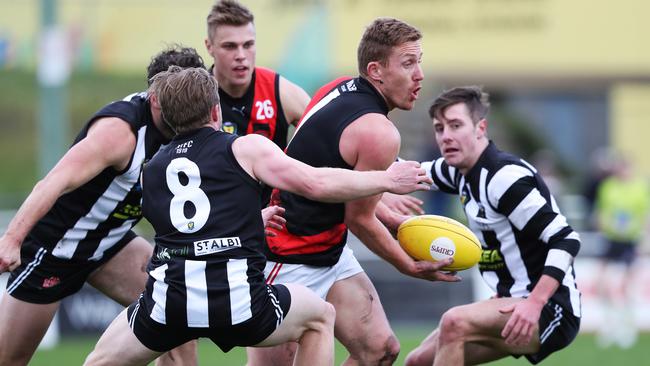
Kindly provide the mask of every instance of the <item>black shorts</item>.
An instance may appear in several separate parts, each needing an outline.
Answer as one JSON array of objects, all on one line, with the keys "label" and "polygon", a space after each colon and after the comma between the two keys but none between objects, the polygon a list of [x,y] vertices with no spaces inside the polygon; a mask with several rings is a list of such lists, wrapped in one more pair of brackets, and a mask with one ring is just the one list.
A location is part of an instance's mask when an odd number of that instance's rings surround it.
[{"label": "black shorts", "polygon": [[574,316],[574,315],[552,300],[549,300],[543,307],[539,322],[539,327],[541,347],[537,353],[524,355],[532,364],[536,364],[540,362],[551,354],[569,345],[575,338],[579,330],[580,322],[580,318]]},{"label": "black shorts", "polygon": [[619,262],[623,263],[628,266],[632,264],[635,259],[637,255],[637,246],[635,242],[629,241],[620,241],[608,240],[607,243],[607,247],[603,255],[603,258],[608,261]]},{"label": "black shorts", "polygon": [[289,313],[291,302],[291,295],[288,289],[283,285],[265,285],[269,293],[262,311],[253,315],[253,317],[242,323],[230,326],[201,328],[170,326],[159,323],[152,319],[147,312],[143,296],[137,301],[129,306],[127,313],[127,320],[135,335],[142,344],[153,351],[166,352],[193,339],[202,338],[210,338],[224,353],[229,351],[235,346],[251,346],[259,343],[273,333],[283,319],[278,319],[277,309],[272,305],[271,292],[278,301],[285,317]]},{"label": "black shorts", "polygon": [[122,239],[104,253],[102,258],[98,261],[76,261],[59,258],[52,255],[47,249],[30,237],[25,240],[21,247],[21,265],[12,272],[7,283],[7,293],[19,300],[37,304],[49,304],[60,300],[79,291],[82,287],[91,273],[111,259],[132,240],[137,236],[133,231],[128,231]]}]

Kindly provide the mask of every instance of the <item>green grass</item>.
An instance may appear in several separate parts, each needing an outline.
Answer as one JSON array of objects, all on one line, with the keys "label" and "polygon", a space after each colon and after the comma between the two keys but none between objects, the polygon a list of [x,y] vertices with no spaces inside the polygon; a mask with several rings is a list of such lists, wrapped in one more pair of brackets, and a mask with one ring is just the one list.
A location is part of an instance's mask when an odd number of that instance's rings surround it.
[{"label": "green grass", "polygon": [[[568,348],[550,356],[543,364],[548,366],[559,365],[581,366],[604,365],[639,365],[646,364],[650,358],[650,334],[642,334],[635,346],[628,350],[622,350],[618,348],[601,349],[597,347],[593,336],[588,334],[581,334]],[[91,338],[70,338],[62,341],[55,349],[38,351],[30,364],[34,366],[59,365],[72,365],[81,364],[86,356],[92,349],[96,340]],[[245,350],[240,348],[233,349],[230,353],[224,354],[208,340],[201,340],[199,344],[199,365],[245,365]],[[402,327],[395,329],[402,345],[402,351],[396,365],[402,365],[406,354],[418,345],[422,338],[427,334],[428,330],[420,328],[406,328]],[[509,358],[489,364],[495,366],[522,365],[530,364],[525,358],[518,359]],[[337,343],[336,354],[336,364],[340,364],[345,358],[348,353]]]}]

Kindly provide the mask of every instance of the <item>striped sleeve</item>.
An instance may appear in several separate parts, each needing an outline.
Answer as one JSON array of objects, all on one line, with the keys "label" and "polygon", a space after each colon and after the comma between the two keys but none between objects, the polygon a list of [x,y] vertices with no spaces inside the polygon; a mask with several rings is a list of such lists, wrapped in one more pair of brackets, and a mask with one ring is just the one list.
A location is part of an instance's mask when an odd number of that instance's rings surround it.
[{"label": "striped sleeve", "polygon": [[551,276],[560,282],[572,263],[580,248],[580,240],[578,235],[568,224],[566,219],[561,213],[549,193],[547,198],[542,194],[535,175],[532,171],[521,166],[515,165],[508,165],[498,171],[488,185],[488,194],[491,204],[501,213],[529,240],[538,240],[548,245],[549,250],[547,256],[543,273]]},{"label": "striped sleeve", "polygon": [[443,157],[435,160],[421,163],[421,167],[425,169],[428,175],[433,181],[431,188],[437,190],[447,193],[458,193],[458,172],[456,168],[452,167],[445,163]]}]

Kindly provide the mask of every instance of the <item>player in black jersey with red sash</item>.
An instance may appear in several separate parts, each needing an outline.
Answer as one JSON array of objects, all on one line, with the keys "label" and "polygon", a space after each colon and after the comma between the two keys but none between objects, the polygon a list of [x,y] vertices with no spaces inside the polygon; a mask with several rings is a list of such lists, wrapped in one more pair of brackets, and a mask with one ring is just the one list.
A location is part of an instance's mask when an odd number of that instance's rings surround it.
[{"label": "player in black jersey with red sash", "polygon": [[[37,185],[18,211],[0,240],[0,272],[12,271],[0,307],[0,365],[27,364],[47,329],[62,299],[77,292],[86,281],[116,301],[126,306],[134,300],[143,289],[147,278],[144,269],[153,249],[147,241],[130,230],[142,218],[140,176],[142,165],[158,151],[161,145],[169,141],[174,133],[161,121],[159,104],[145,93],[139,93],[105,106],[92,117],[76,138],[73,145],[52,170]],[[172,47],[153,57],[148,69],[148,78],[172,65],[203,67],[203,61],[194,49]],[[194,350],[191,346],[183,361],[192,362]]]},{"label": "player in black jersey with red sash", "polygon": [[[392,331],[379,301],[376,290],[346,244],[347,229],[351,230],[365,245],[405,274],[429,280],[456,281],[457,277],[436,271],[448,262],[433,263],[415,261],[403,251],[387,229],[376,217],[376,208],[380,195],[344,203],[325,203],[281,189],[273,192],[272,203],[285,207],[286,228],[275,230],[276,236],[267,238],[266,256],[270,259],[265,270],[268,283],[296,282],[307,286],[335,305],[337,313],[336,330],[337,337],[350,353],[349,361],[364,364],[391,364],[399,354],[399,343]],[[359,78],[339,78],[319,90],[310,103],[286,151],[289,156],[316,167],[336,167],[353,170],[385,169],[396,159],[400,145],[400,134],[386,115],[394,108],[410,110],[417,98],[423,76],[420,66],[421,53],[420,32],[413,27],[396,19],[381,18],[374,21],[366,30],[359,45],[358,54]],[[249,349],[249,365],[291,364],[290,344],[270,350]],[[394,230],[402,215],[397,218],[381,216]]]},{"label": "player in black jersey with red sash", "polygon": [[[235,91],[231,92],[225,90],[223,84],[220,84],[220,95],[224,118],[223,131],[240,135],[245,135],[253,133],[265,136],[277,144],[282,150],[287,146],[288,130],[289,124],[296,124],[300,117],[299,111],[305,107],[296,103],[302,100],[308,103],[309,97],[301,88],[285,79],[271,69],[257,66],[251,72],[248,85],[243,94],[237,97],[232,95],[237,95]],[[299,90],[299,97],[291,96],[284,96],[286,104],[295,110],[284,108],[280,97],[289,93],[282,94],[280,90]],[[218,39],[225,38],[232,33],[241,36],[245,34],[238,31],[229,33],[223,28],[219,28]],[[287,121],[287,114],[292,116],[292,122]],[[215,71],[215,77],[222,75]]]},{"label": "player in black jersey with red sash", "polygon": [[288,124],[296,125],[302,115],[309,100],[309,96],[303,89],[269,69],[255,66],[256,53],[254,16],[246,7],[235,1],[223,0],[215,3],[207,18],[208,37],[205,41],[206,48],[215,61],[211,70],[218,82],[223,118],[222,129],[227,132],[242,135],[253,133],[262,135],[272,140],[282,149],[286,148]]},{"label": "player in black jersey with red sash", "polygon": [[[223,118],[222,130],[242,136],[253,133],[262,135],[272,140],[283,150],[286,146],[290,124],[296,126],[310,98],[303,89],[281,76],[271,69],[255,66],[256,53],[254,16],[246,7],[235,1],[227,0],[215,2],[207,18],[208,36],[205,40],[206,48],[215,61],[211,70],[218,82]],[[264,188],[262,200],[264,205],[268,204],[271,188]]]},{"label": "player in black jersey with red sash", "polygon": [[[232,0],[219,0],[212,8],[207,18],[208,37],[205,41],[206,48],[214,60],[214,64],[210,70],[218,80],[223,118],[222,130],[240,135],[255,133],[263,135],[275,142],[283,150],[287,144],[289,125],[297,125],[310,99],[309,95],[299,86],[284,78],[271,69],[255,66],[255,58],[256,54],[254,16],[244,5]],[[422,201],[412,196],[386,193],[382,196],[382,203],[388,208],[405,215],[413,213],[420,214],[424,213],[421,208]],[[272,188],[267,186],[263,188],[262,199],[263,206],[268,204]]]},{"label": "player in black jersey with red sash", "polygon": [[470,365],[489,362],[511,355],[525,355],[531,363],[536,364],[552,353],[569,345],[578,333],[581,313],[581,302],[572,263],[580,248],[580,238],[561,213],[551,193],[535,168],[519,157],[499,150],[487,137],[488,96],[479,86],[453,88],[444,92],[434,101],[429,111],[433,124],[436,140],[443,157],[423,164],[433,177],[435,187],[442,191],[459,195],[471,229],[482,242],[484,252],[478,266],[484,280],[496,295],[489,299],[451,308],[443,315],[438,328],[415,350],[410,353],[405,363],[410,366],[441,365]]},{"label": "player in black jersey with red sash", "polygon": [[266,285],[263,273],[265,258],[261,251],[264,244],[264,232],[259,201],[260,181],[315,199],[336,202],[364,197],[388,190],[401,193],[428,188],[422,169],[414,162],[396,163],[386,171],[356,172],[342,169],[314,168],[288,157],[269,140],[256,134],[240,137],[219,131],[221,117],[216,79],[203,69],[181,69],[176,67],[156,76],[152,88],[159,99],[163,116],[178,135],[148,163],[143,172],[143,204],[145,217],[151,222],[156,232],[155,254],[148,266],[149,280],[141,298],[116,318],[100,340],[87,361],[88,365],[110,362],[127,365],[146,363],[159,354],[192,339],[207,336],[225,352],[236,346],[264,346],[296,341],[300,344],[296,357],[296,364],[329,365],[333,364],[333,325],[335,314],[332,306],[301,285]]}]

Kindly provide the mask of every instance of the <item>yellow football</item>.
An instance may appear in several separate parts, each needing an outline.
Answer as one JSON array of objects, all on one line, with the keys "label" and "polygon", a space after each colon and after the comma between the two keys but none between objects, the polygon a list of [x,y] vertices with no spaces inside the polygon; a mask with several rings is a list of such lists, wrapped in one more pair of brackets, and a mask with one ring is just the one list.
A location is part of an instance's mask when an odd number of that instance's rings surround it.
[{"label": "yellow football", "polygon": [[454,261],[451,265],[443,268],[444,270],[455,271],[463,270],[473,267],[480,259],[482,248],[478,239],[471,230],[458,221],[442,216],[434,215],[419,215],[405,221],[399,226],[397,235],[399,244],[409,255],[418,260],[424,260],[434,262],[448,258],[453,257]]}]

